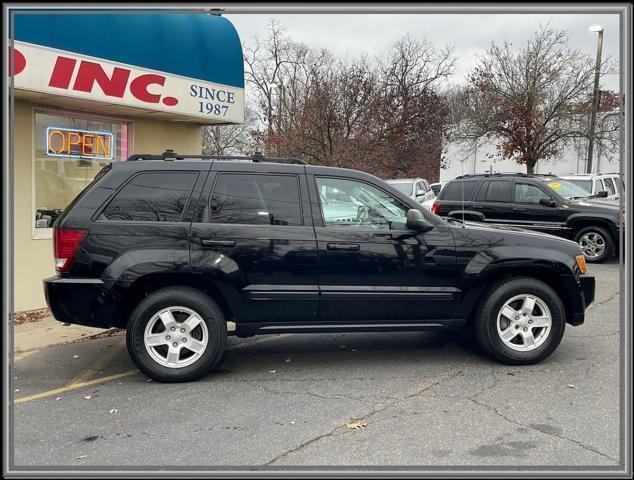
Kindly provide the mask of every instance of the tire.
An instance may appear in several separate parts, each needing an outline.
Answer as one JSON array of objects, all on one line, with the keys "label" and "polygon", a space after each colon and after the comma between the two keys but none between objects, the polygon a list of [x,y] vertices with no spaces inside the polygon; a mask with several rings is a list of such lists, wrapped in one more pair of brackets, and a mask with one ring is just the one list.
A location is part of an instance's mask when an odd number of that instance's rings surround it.
[{"label": "tire", "polygon": [[[545,283],[529,277],[515,277],[505,279],[495,284],[488,292],[475,317],[476,338],[481,348],[502,363],[513,365],[528,365],[538,363],[552,354],[561,341],[565,328],[565,308],[557,293]],[[533,309],[526,316],[531,303],[525,303],[527,298],[535,298]],[[502,333],[507,334],[509,338],[502,340]],[[534,344],[530,345],[529,337],[533,337]],[[549,315],[550,323],[546,326],[546,319]],[[505,309],[502,315],[502,309],[507,306],[513,310]]]},{"label": "tire", "polygon": [[172,287],[159,290],[142,300],[132,312],[127,327],[126,342],[129,354],[136,366],[152,379],[163,382],[184,382],[196,380],[207,373],[216,366],[224,353],[227,341],[226,321],[220,308],[211,298],[195,289],[186,287]]},{"label": "tire", "polygon": [[[583,254],[587,262],[592,263],[601,263],[609,259],[613,256],[615,249],[615,243],[608,231],[604,228],[599,226],[590,226],[580,229],[575,236],[575,241],[580,245]],[[596,255],[592,255],[592,244],[588,245],[587,240],[594,240],[595,252],[602,246],[603,248],[600,254]]]}]

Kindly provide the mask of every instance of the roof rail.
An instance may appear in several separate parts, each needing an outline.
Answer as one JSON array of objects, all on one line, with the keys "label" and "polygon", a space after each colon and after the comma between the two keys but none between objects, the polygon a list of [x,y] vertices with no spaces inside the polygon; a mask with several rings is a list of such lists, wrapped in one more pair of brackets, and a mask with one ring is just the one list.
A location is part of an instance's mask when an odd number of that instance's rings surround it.
[{"label": "roof rail", "polygon": [[528,174],[520,172],[492,172],[494,173],[486,172],[478,173],[466,174],[456,177],[456,179],[466,178],[473,177],[481,177],[502,176],[515,176],[530,177],[534,174]]},{"label": "roof rail", "polygon": [[162,160],[166,161],[183,160],[238,160],[256,162],[264,162],[306,165],[307,163],[302,160],[294,158],[289,158],[267,157],[260,151],[256,151],[253,155],[249,156],[221,155],[181,155],[169,149],[161,154],[135,154],[128,157],[126,161],[153,160]]}]

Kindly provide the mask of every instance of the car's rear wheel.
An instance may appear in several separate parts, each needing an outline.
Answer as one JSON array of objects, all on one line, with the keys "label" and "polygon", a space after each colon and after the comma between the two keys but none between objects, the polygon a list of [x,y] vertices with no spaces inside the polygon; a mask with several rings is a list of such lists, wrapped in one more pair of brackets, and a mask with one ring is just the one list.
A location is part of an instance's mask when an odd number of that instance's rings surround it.
[{"label": "car's rear wheel", "polygon": [[600,263],[609,259],[614,253],[615,245],[609,233],[604,228],[597,226],[591,226],[580,229],[575,236],[575,241],[578,243],[587,262],[594,263]]},{"label": "car's rear wheel", "polygon": [[204,375],[217,364],[224,352],[226,345],[226,323],[223,313],[216,303],[206,295],[194,289],[183,287],[174,287],[160,290],[143,299],[133,311],[128,324],[126,342],[130,356],[139,369],[155,380],[166,382],[192,381]]},{"label": "car's rear wheel", "polygon": [[476,336],[481,347],[501,362],[514,365],[533,364],[541,361],[549,356],[557,347],[562,339],[565,328],[565,311],[562,301],[554,290],[542,281],[526,277],[509,278],[494,285],[477,313],[476,322]]}]

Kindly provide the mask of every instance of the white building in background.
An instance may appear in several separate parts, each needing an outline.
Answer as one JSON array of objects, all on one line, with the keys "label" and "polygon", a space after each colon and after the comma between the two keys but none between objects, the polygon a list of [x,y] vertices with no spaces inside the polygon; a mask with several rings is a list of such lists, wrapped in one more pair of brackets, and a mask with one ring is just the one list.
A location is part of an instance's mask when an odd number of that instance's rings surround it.
[{"label": "white building in background", "polygon": [[[450,143],[444,156],[445,160],[443,164],[448,168],[440,168],[440,181],[445,182],[461,175],[493,171],[494,172],[519,172],[526,173],[526,165],[519,165],[513,160],[502,160],[498,158],[495,142],[491,142],[479,147],[466,157],[458,145]],[[540,161],[536,166],[535,173],[552,173],[556,175],[575,173],[586,173],[586,149],[579,150],[572,146],[564,150],[558,158],[553,158],[548,161]],[[593,172],[609,173],[619,171],[619,164],[618,153],[606,154],[595,143],[595,155],[593,167]]]}]

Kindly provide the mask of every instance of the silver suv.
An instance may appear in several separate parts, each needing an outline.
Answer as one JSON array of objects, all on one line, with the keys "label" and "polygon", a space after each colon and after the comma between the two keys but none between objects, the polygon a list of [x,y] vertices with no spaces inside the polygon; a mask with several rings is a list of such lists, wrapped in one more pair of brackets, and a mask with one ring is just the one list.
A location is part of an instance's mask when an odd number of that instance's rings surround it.
[{"label": "silver suv", "polygon": [[431,188],[428,181],[422,178],[411,178],[407,179],[394,179],[386,180],[386,182],[390,184],[399,191],[412,198],[421,204],[426,201],[435,198],[435,194]]},{"label": "silver suv", "polygon": [[607,194],[606,198],[613,199],[619,199],[620,192],[624,191],[624,183],[621,179],[619,173],[606,173],[604,174],[577,174],[559,175],[559,177],[570,181],[571,182],[588,191],[590,195],[599,195],[604,196],[599,192],[606,192]]}]

